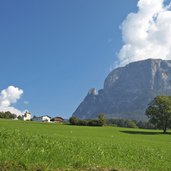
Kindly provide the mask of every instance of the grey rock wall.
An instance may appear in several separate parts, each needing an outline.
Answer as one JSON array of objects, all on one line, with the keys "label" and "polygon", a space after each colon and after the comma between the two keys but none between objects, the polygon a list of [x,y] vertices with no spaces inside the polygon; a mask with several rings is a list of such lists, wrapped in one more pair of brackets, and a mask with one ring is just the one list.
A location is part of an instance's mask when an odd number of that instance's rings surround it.
[{"label": "grey rock wall", "polygon": [[142,61],[134,62],[129,64],[124,67],[122,67],[115,69],[109,74],[105,80],[104,84],[104,88],[98,91],[94,88],[89,90],[87,95],[81,103],[73,114],[75,116],[81,119],[85,119],[96,118],[99,113],[104,113],[109,118],[116,118],[135,119],[139,120],[140,119],[145,119],[144,113],[146,108],[149,103],[155,96],[160,95],[171,95],[171,60],[167,61],[159,59],[149,59]]}]

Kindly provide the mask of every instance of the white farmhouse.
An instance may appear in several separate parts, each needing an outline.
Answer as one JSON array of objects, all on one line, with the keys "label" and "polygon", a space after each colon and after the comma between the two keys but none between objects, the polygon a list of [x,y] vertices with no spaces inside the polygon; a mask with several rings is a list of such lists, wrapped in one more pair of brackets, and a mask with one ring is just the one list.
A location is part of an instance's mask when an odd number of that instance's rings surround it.
[{"label": "white farmhouse", "polygon": [[22,118],[24,121],[31,120],[31,113],[29,112],[25,112],[25,113],[22,117]]},{"label": "white farmhouse", "polygon": [[33,116],[32,121],[41,122],[50,122],[51,117],[47,115],[43,115],[45,116],[35,117],[34,118]]}]

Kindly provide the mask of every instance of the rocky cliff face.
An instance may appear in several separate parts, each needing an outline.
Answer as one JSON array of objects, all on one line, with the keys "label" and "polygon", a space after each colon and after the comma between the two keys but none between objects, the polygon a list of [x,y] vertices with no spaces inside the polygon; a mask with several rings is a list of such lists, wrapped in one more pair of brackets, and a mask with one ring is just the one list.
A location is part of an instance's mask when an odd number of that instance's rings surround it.
[{"label": "rocky cliff face", "polygon": [[113,70],[107,77],[104,83],[104,88],[97,92],[94,88],[90,90],[85,98],[82,103],[81,103],[73,114],[73,115],[82,119],[96,118],[99,113],[103,113],[106,114],[106,117],[111,118],[116,117],[116,118],[139,119],[144,119],[145,117],[144,113],[146,108],[148,104],[155,96],[160,95],[171,95],[171,60],[167,61],[158,59],[147,59],[149,60],[140,61],[128,64],[127,66],[118,68]]}]

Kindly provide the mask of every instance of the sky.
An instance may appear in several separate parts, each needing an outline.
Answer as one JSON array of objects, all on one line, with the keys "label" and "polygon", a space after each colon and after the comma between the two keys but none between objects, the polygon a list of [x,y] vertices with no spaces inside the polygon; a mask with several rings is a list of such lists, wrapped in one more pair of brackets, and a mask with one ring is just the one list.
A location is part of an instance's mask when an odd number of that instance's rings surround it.
[{"label": "sky", "polygon": [[131,62],[148,58],[155,58],[159,56],[164,59],[171,59],[171,42],[168,37],[171,36],[171,25],[170,0],[87,0],[31,0],[27,1],[19,0],[2,0],[0,3],[0,62],[1,66],[0,79],[0,111],[10,110],[21,115],[26,110],[30,111],[32,115],[41,116],[39,115],[61,116],[65,118],[69,118],[87,94],[90,88],[102,89],[105,78],[113,68],[125,65]]}]

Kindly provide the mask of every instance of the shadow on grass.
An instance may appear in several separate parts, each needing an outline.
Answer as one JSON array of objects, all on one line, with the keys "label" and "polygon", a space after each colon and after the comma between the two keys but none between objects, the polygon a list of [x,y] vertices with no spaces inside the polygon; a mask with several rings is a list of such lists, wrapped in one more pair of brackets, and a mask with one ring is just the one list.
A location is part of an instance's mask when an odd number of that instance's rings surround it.
[{"label": "shadow on grass", "polygon": [[130,134],[136,134],[149,135],[160,135],[161,134],[166,135],[171,134],[171,132],[166,132],[168,133],[163,134],[163,132],[157,132],[147,131],[149,132],[145,131],[121,131],[119,132]]}]

